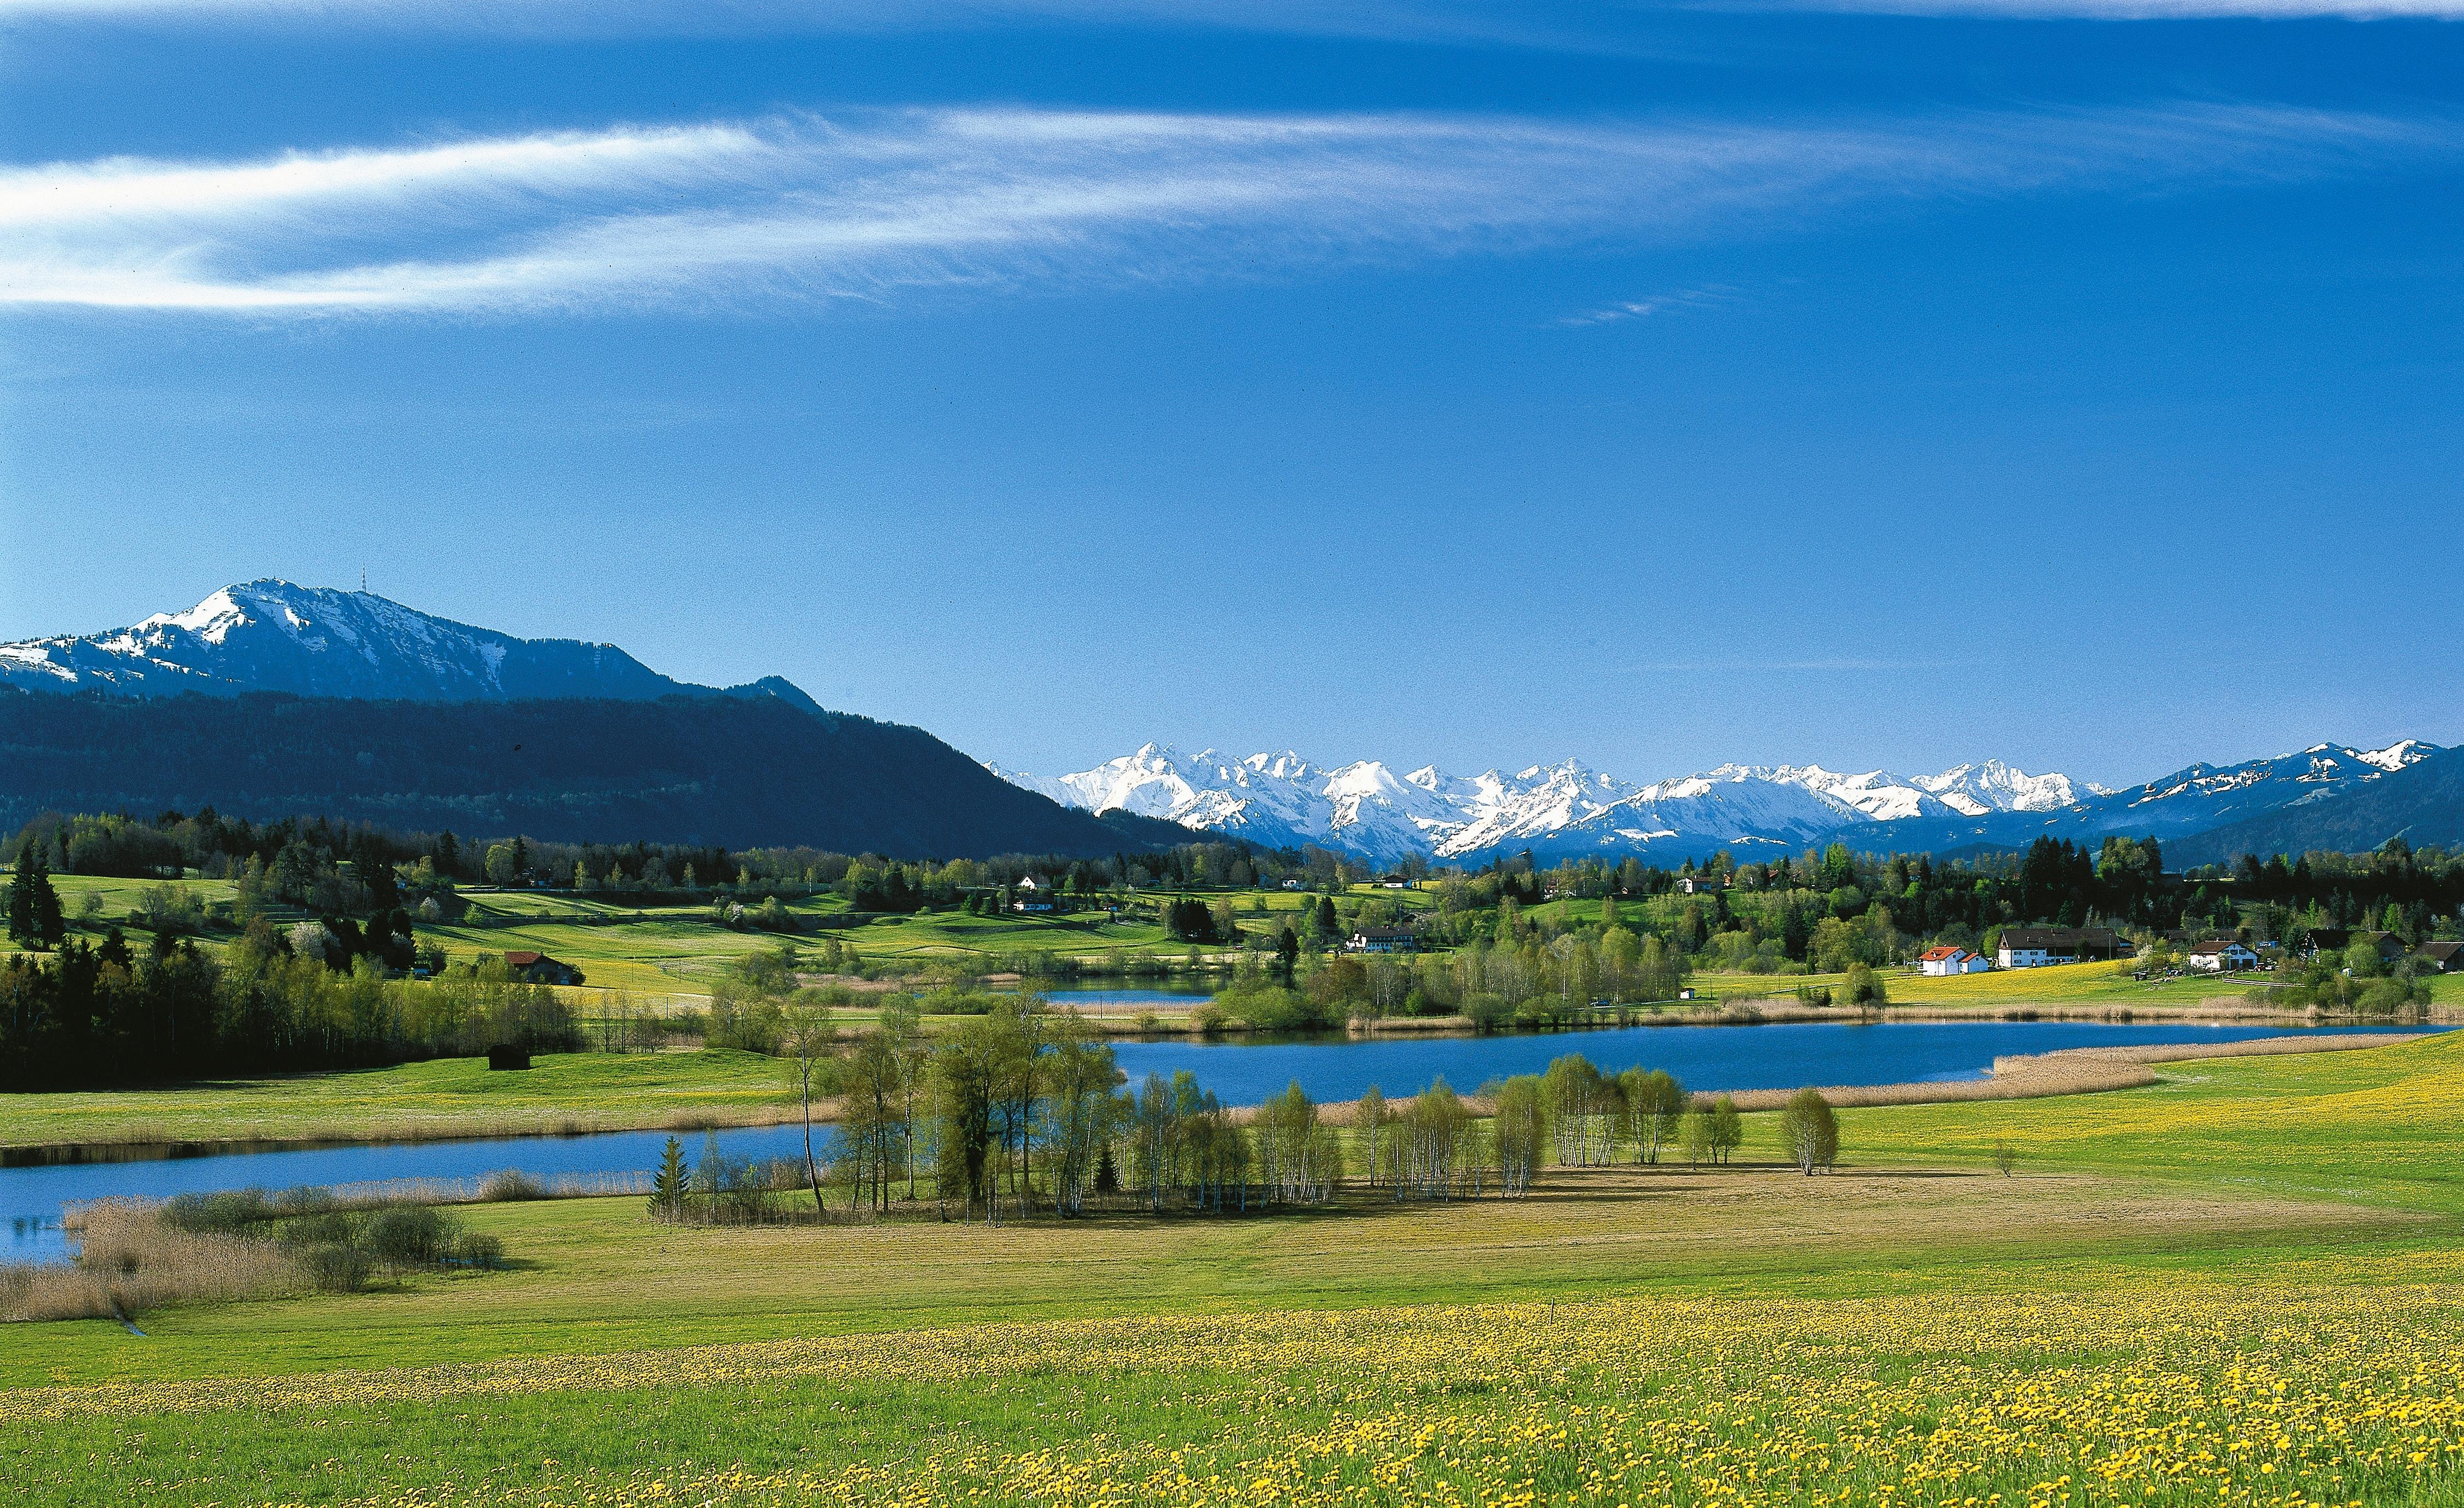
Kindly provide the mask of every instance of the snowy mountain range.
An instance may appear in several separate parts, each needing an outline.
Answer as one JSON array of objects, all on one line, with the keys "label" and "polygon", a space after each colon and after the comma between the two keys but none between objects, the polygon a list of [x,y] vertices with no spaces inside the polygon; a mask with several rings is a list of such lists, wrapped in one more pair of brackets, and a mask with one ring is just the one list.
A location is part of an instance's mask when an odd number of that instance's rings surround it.
[{"label": "snowy mountain range", "polygon": [[1018,785],[1090,811],[1127,810],[1280,847],[1312,843],[1388,862],[1415,853],[1453,860],[1503,851],[1650,851],[1665,854],[1763,844],[1793,847],[1849,826],[1922,817],[1949,818],[2057,809],[2080,799],[2073,782],[2059,774],[2029,775],[1994,760],[1911,779],[1878,770],[1846,775],[1815,765],[1726,765],[1699,774],[1639,786],[1570,761],[1464,778],[1425,765],[1401,775],[1375,760],[1322,767],[1290,751],[1234,757],[1210,749],[1190,755],[1153,743],[1088,770],[1050,778],[987,766]]},{"label": "snowy mountain range", "polygon": [[306,696],[431,701],[500,700],[575,697],[632,700],[676,696],[776,697],[808,711],[819,710],[804,693],[778,676],[722,690],[682,683],[657,674],[614,645],[522,638],[423,613],[383,597],[265,579],[221,588],[186,611],[157,614],[126,628],[90,635],[63,635],[0,645],[0,685],[53,691],[97,690],[137,696],[278,691]]},{"label": "snowy mountain range", "polygon": [[[1639,785],[1572,760],[1461,778],[1426,765],[1402,773],[1376,760],[1321,766],[1294,752],[1187,755],[1155,743],[1074,774],[1042,777],[974,763],[921,734],[823,710],[779,676],[723,690],[677,681],[652,671],[615,645],[519,637],[423,613],[382,597],[266,580],[220,588],[186,611],[161,613],[121,630],[0,644],[0,692],[95,692],[119,708],[105,740],[138,738],[132,707],[155,706],[165,727],[188,715],[181,692],[219,699],[267,691],[371,703],[516,704],[582,698],[601,706],[539,716],[621,724],[605,704],[695,699],[783,704],[843,729],[881,726],[883,748],[913,733],[935,750],[938,797],[856,747],[776,757],[807,763],[753,810],[746,796],[720,797],[718,774],[657,765],[657,789],[690,791],[691,832],[822,832],[796,804],[834,779],[827,801],[868,820],[851,832],[904,832],[908,843],[958,844],[957,830],[925,817],[979,812],[969,840],[1089,852],[1177,840],[1147,817],[1282,848],[1316,843],[1388,863],[1411,854],[1467,863],[1529,849],[1538,857],[1642,854],[1657,862],[1844,841],[1867,853],[2015,848],[2047,833],[2093,845],[2103,833],[2156,834],[2184,856],[2241,845],[2464,841],[2464,753],[2408,740],[2375,750],[2330,744],[2223,767],[2201,764],[2118,792],[1987,760],[1920,776],[1785,765],[1732,765]],[[0,798],[41,804],[100,800],[64,769],[27,774]],[[605,779],[620,787],[658,764],[641,733],[618,737]],[[655,833],[649,817],[605,818],[618,836],[678,835],[685,818],[671,813]],[[673,706],[658,734],[684,745],[710,716]],[[419,788],[426,776],[409,765],[391,773],[397,790]],[[867,796],[897,788],[900,817]],[[71,747],[27,731],[25,748]],[[110,800],[142,806],[133,785]],[[793,744],[808,729],[768,732]],[[180,799],[219,799],[180,787]],[[471,773],[482,787],[503,772]]]},{"label": "snowy mountain range", "polygon": [[1279,848],[1313,844],[1389,863],[1413,853],[1459,862],[1529,849],[1540,857],[1635,853],[1670,863],[1726,849],[1741,857],[1841,839],[1860,848],[1908,850],[2022,845],[2043,832],[2090,842],[2107,832],[2169,834],[2200,832],[2310,800],[2406,768],[2435,750],[2410,740],[2376,751],[2323,745],[2294,755],[2222,768],[2200,765],[2143,787],[2115,792],[2056,773],[2029,774],[1995,759],[1912,778],[1880,770],[1845,774],[1816,765],[1727,765],[1639,786],[1572,761],[1462,779],[1426,765],[1398,776],[1375,760],[1322,767],[1290,751],[1234,757],[1210,749],[1190,756],[1155,743],[1085,771],[1047,778],[987,765],[1002,778],[1089,812],[1133,811]]}]

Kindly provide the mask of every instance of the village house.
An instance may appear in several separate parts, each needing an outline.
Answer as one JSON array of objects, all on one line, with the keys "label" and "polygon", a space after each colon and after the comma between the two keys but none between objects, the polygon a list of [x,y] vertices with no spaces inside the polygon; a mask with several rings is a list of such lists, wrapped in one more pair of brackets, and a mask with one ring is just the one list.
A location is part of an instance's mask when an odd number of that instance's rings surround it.
[{"label": "village house", "polygon": [[1988,971],[1992,963],[1982,955],[1961,947],[1947,945],[1939,945],[1925,951],[1920,958],[1921,971],[1927,976],[1942,977]]},{"label": "village house", "polygon": [[2438,972],[2464,972],[2464,942],[2442,941],[2424,943],[2416,955],[2427,969]]},{"label": "village house", "polygon": [[1701,874],[1682,874],[1677,878],[1676,887],[1679,892],[1685,895],[1715,894],[1726,888],[1722,879],[1715,875],[1705,873]]},{"label": "village house", "polygon": [[537,951],[509,951],[502,955],[514,978],[522,982],[561,986],[580,986],[585,981],[583,972],[572,965]]},{"label": "village house", "polygon": [[2410,951],[2400,935],[2388,932],[2367,931],[2355,934],[2354,941],[2367,942],[2373,946],[2382,965],[2391,967],[2405,959]]},{"label": "village house", "polygon": [[2212,973],[2248,971],[2258,967],[2259,958],[2255,950],[2239,942],[2228,939],[2218,939],[2190,944],[2185,956],[2188,965],[2191,968]]},{"label": "village house", "polygon": [[1357,930],[1346,941],[1346,951],[1359,953],[1410,953],[1419,951],[1418,932],[1408,927],[1377,927]]},{"label": "village house", "polygon": [[2107,927],[2052,927],[2015,926],[2003,929],[1996,963],[2001,969],[2020,968],[2118,959],[2131,954],[2131,944]]}]

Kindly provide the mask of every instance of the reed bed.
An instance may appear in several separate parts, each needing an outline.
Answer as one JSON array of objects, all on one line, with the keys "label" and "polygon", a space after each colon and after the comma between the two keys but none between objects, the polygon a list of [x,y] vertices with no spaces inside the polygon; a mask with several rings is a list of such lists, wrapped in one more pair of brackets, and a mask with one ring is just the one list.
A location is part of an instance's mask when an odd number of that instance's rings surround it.
[{"label": "reed bed", "polygon": [[161,1205],[135,1200],[105,1200],[76,1207],[64,1222],[77,1236],[78,1253],[76,1265],[12,1264],[0,1268],[0,1320],[117,1319],[174,1304],[223,1302],[297,1293],[309,1286],[304,1272],[288,1254],[267,1242],[220,1232],[183,1231],[164,1219]]}]

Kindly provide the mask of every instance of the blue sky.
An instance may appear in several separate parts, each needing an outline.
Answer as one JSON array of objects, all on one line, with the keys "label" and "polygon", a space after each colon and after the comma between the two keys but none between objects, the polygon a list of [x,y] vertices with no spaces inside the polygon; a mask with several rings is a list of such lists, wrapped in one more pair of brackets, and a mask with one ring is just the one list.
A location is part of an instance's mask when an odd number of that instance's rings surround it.
[{"label": "blue sky", "polygon": [[1637,780],[1738,759],[1923,771],[1987,755],[2111,783],[2328,740],[2464,742],[2453,553],[2464,491],[2464,0],[2318,7],[2301,0],[1849,0],[1820,7],[742,4],[222,0],[0,0],[0,639],[115,627],[253,576],[372,588],[426,610],[522,633],[614,640],[670,675],[715,682],[782,672],[832,705],[926,725],[977,755],[1037,770],[1076,768],[1151,739],[1477,769],[1573,755]]}]

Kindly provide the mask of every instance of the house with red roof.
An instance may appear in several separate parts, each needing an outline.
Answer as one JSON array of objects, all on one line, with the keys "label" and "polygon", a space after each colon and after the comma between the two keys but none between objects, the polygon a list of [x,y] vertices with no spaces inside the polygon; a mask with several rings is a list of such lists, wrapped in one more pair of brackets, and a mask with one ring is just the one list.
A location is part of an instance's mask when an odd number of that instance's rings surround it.
[{"label": "house with red roof", "polygon": [[1961,947],[1947,945],[1939,945],[1925,951],[1919,960],[1924,975],[1939,977],[1988,971],[1991,965],[1991,961],[1981,955]]}]

